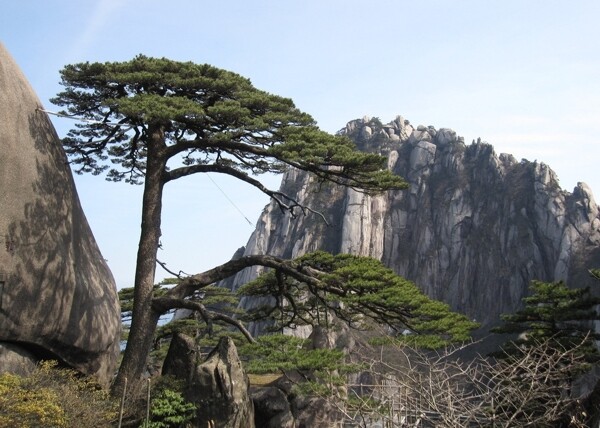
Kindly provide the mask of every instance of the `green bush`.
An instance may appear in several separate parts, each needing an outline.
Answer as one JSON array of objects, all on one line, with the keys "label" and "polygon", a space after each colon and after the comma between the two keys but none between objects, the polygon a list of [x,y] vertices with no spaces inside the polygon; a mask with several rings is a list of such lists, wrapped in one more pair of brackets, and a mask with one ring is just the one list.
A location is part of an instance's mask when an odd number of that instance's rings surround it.
[{"label": "green bush", "polygon": [[151,428],[176,428],[185,427],[187,423],[191,421],[195,414],[196,406],[192,403],[186,401],[180,393],[169,389],[164,389],[151,401],[150,416],[150,422],[144,426]]}]

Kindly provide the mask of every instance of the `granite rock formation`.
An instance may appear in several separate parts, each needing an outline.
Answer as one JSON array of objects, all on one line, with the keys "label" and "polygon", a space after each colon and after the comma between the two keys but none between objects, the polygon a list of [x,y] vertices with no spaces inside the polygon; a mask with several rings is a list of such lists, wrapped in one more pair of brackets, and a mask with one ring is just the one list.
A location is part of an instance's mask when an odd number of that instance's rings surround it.
[{"label": "granite rock formation", "polygon": [[334,397],[325,398],[300,394],[295,391],[294,385],[305,381],[305,376],[295,371],[291,371],[266,386],[252,387],[250,392],[254,405],[256,426],[267,428],[324,428],[344,426],[345,415],[337,408]]},{"label": "granite rock formation", "polygon": [[266,387],[251,388],[250,393],[252,398],[255,411],[255,420],[256,426],[267,428],[295,428],[295,420],[291,410],[290,404],[287,396],[282,389],[275,386],[264,386]]},{"label": "granite rock formation", "polygon": [[[533,278],[546,281],[563,280],[575,287],[593,285],[586,269],[600,266],[600,220],[598,207],[588,186],[580,182],[571,193],[561,189],[555,173],[546,164],[517,159],[507,154],[496,154],[492,146],[479,140],[468,145],[452,130],[421,126],[415,128],[400,116],[390,123],[383,124],[377,119],[366,118],[350,122],[339,132],[354,140],[361,150],[381,153],[388,157],[388,168],[402,176],[410,183],[409,189],[376,196],[368,196],[343,187],[319,183],[303,172],[291,170],[285,174],[281,188],[299,201],[321,212],[328,223],[315,214],[293,218],[272,204],[265,208],[245,249],[245,254],[265,253],[290,258],[318,249],[372,256],[419,285],[429,296],[444,301],[482,324],[482,333],[497,322],[501,313],[514,311],[528,291],[528,284]],[[252,268],[239,273],[228,285],[234,289],[257,276],[261,268]],[[244,299],[241,305],[248,308],[256,304],[256,300]]]},{"label": "granite rock formation", "polygon": [[3,348],[0,358],[0,369],[11,353],[32,358],[54,358],[84,373],[94,375],[105,385],[110,381],[116,366],[120,336],[120,310],[114,279],[98,248],[81,207],[67,160],[59,139],[46,113],[39,110],[42,106],[26,79],[5,48],[0,44],[0,182],[0,342]]},{"label": "granite rock formation", "polygon": [[162,374],[172,376],[184,382],[184,396],[187,401],[197,404],[197,410],[194,426],[203,427],[236,428],[254,428],[254,410],[253,403],[249,395],[249,380],[243,369],[237,353],[236,347],[231,338],[223,337],[217,346],[203,362],[199,361],[200,355],[192,338],[179,333],[172,339],[163,367]]}]

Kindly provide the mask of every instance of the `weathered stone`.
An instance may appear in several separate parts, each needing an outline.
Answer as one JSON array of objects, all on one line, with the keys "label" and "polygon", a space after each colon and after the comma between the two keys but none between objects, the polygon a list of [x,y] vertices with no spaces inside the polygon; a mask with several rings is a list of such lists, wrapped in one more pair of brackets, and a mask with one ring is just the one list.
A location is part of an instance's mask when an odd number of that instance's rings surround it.
[{"label": "weathered stone", "polygon": [[303,428],[327,428],[343,426],[344,416],[336,406],[334,398],[328,397],[327,399],[297,394],[294,389],[294,385],[304,382],[306,373],[302,374],[295,371],[291,371],[268,386],[252,388],[251,392],[255,407],[257,427],[273,428],[278,427]]},{"label": "weathered stone", "polygon": [[415,144],[421,141],[426,141],[430,142],[433,139],[431,135],[426,129],[427,128],[422,127],[421,130],[413,131],[409,137],[408,142],[414,145]]},{"label": "weathered stone", "polygon": [[20,70],[4,47],[0,44],[0,176],[0,290],[0,342],[9,342],[26,350],[38,358],[56,358],[84,373],[95,375],[101,383],[107,384],[112,377],[117,361],[120,337],[120,312],[116,288],[112,275],[98,248],[81,207],[67,160],[59,139],[46,113],[39,110],[42,106]]},{"label": "weathered stone", "polygon": [[372,135],[372,129],[368,126],[364,126],[362,129],[362,135],[361,133],[362,138],[369,139]]},{"label": "weathered stone", "polygon": [[282,390],[274,386],[266,386],[268,387],[251,388],[251,395],[254,406],[255,414],[255,422],[257,427],[266,428],[295,428],[295,421],[291,410],[287,395]]},{"label": "weathered stone", "polygon": [[[246,249],[246,254],[264,253],[291,258],[319,248],[333,253],[346,252],[376,257],[401,275],[415,282],[430,296],[447,302],[455,309],[482,323],[482,335],[498,322],[500,313],[513,312],[527,294],[530,281],[534,279],[545,281],[564,280],[573,287],[595,286],[586,269],[600,266],[600,216],[591,191],[585,184],[579,184],[571,194],[560,188],[555,174],[547,165],[525,161],[518,162],[510,155],[496,155],[491,145],[479,141],[468,146],[450,129],[440,129],[433,138],[428,127],[411,132],[410,138],[392,144],[388,141],[382,151],[389,154],[389,166],[396,173],[406,178],[410,185],[409,190],[392,192],[376,197],[368,197],[346,188],[326,185],[318,187],[306,173],[290,172],[285,175],[282,188],[298,201],[309,205],[324,215],[330,226],[311,215],[294,219],[280,213],[272,203],[265,209]],[[377,134],[365,141],[363,129],[369,122],[356,120],[339,132],[355,140],[359,147],[373,150]],[[236,276],[232,289],[254,278],[259,270],[249,269]],[[399,117],[388,126],[407,129],[407,122]],[[243,299],[242,306],[254,305],[253,299]]]},{"label": "weathered stone", "polygon": [[[397,130],[397,134],[400,140],[404,142],[408,140],[414,129],[413,128],[408,120],[406,120],[401,116],[397,116],[393,122],[389,123]],[[345,132],[349,135],[353,132]],[[358,126],[358,124],[355,125]]]},{"label": "weathered stone", "polygon": [[456,132],[450,129],[446,128],[441,128],[438,132],[436,136],[436,141],[437,145],[443,147],[451,143],[456,141]]},{"label": "weathered stone", "polygon": [[336,349],[341,350],[348,354],[352,353],[355,345],[355,340],[352,334],[348,334],[350,329],[347,324],[341,322],[336,324],[334,328],[328,328],[321,326],[316,326],[312,331],[309,337],[309,349]]},{"label": "weathered stone", "polygon": [[38,357],[19,346],[8,343],[2,343],[0,346],[0,373],[11,373],[23,376],[30,374],[34,369],[38,360]]},{"label": "weathered stone", "polygon": [[343,414],[335,407],[331,400],[315,397],[296,397],[292,402],[292,411],[295,416],[295,420],[296,428],[329,428],[342,426],[344,418]]},{"label": "weathered stone", "polygon": [[196,367],[199,363],[199,354],[193,338],[177,332],[173,336],[169,345],[169,348],[162,367],[162,375],[167,376],[172,376],[178,379],[183,380],[187,383],[191,383]]},{"label": "weathered stone", "polygon": [[180,334],[175,336],[168,353],[163,370],[163,374],[171,375],[185,382],[184,395],[187,401],[197,404],[196,417],[194,421],[194,426],[202,427],[227,428],[254,428],[254,411],[252,401],[249,395],[249,381],[243,369],[234,344],[230,338],[222,338],[216,348],[211,352],[203,363],[197,364],[197,352],[193,339]]}]

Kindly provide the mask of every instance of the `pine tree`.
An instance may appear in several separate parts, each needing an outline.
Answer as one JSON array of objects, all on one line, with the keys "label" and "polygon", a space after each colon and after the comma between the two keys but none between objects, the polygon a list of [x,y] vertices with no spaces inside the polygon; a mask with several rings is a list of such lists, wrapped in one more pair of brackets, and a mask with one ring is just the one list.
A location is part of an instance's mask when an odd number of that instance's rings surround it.
[{"label": "pine tree", "polygon": [[524,307],[515,313],[502,315],[504,324],[492,330],[496,333],[510,333],[519,335],[516,339],[509,341],[504,347],[502,353],[516,354],[547,340],[553,341],[557,347],[567,350],[577,347],[580,353],[584,354],[589,362],[599,360],[600,354],[594,342],[600,338],[600,334],[596,333],[591,322],[600,319],[600,315],[596,307],[600,302],[599,298],[591,296],[589,288],[573,289],[568,288],[563,282],[550,282],[532,281],[531,286],[532,295],[523,299]]},{"label": "pine tree", "polygon": [[143,184],[141,231],[137,257],[131,327],[122,363],[112,391],[117,394],[122,390],[125,378],[139,379],[152,344],[157,322],[162,313],[175,307],[191,307],[185,299],[202,287],[252,264],[272,264],[274,259],[255,257],[217,267],[204,276],[209,282],[190,280],[157,302],[153,293],[161,227],[163,191],[167,183],[193,174],[210,172],[230,175],[270,196],[282,209],[295,215],[308,209],[286,194],[266,188],[256,176],[265,173],[280,173],[291,167],[310,172],[319,179],[345,185],[367,192],[406,188],[405,182],[385,169],[385,158],[376,154],[359,152],[348,138],[331,135],[319,130],[312,118],[295,107],[292,101],[254,88],[250,81],[237,74],[208,65],[139,56],[127,62],[82,63],[65,66],[61,72],[61,84],[66,88],[51,101],[67,110],[62,112],[81,120],[62,142],[76,172],[98,174],[106,172],[109,180]]}]

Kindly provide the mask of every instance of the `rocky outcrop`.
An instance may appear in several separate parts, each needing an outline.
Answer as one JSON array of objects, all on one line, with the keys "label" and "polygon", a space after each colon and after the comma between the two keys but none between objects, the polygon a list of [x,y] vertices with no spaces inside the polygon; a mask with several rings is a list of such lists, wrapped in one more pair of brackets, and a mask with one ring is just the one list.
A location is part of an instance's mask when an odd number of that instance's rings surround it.
[{"label": "rocky outcrop", "polygon": [[194,339],[184,334],[175,332],[170,342],[168,351],[162,366],[162,370],[161,374],[164,376],[171,376],[177,379],[185,381],[187,384],[191,383],[196,366],[201,363],[199,360],[200,356],[195,343]]},{"label": "rocky outcrop", "polygon": [[8,343],[2,343],[0,346],[0,357],[1,371],[16,374],[21,376],[25,376],[31,373],[35,368],[35,361],[37,360],[36,356],[22,347]]},{"label": "rocky outcrop", "polygon": [[[389,169],[405,178],[410,184],[409,189],[376,196],[369,196],[338,186],[317,183],[307,174],[292,169],[285,174],[281,188],[299,201],[321,212],[329,224],[316,215],[292,218],[271,204],[266,207],[246,247],[245,254],[265,253],[290,258],[318,249],[372,256],[381,260],[399,274],[415,282],[430,296],[447,302],[455,309],[482,323],[482,332],[497,322],[501,313],[513,311],[521,302],[532,278],[546,281],[563,280],[576,287],[591,285],[587,269],[600,266],[600,221],[598,207],[588,186],[580,182],[571,194],[560,188],[556,175],[546,164],[519,160],[507,154],[496,154],[492,146],[479,140],[468,145],[452,130],[420,126],[416,129],[400,116],[388,124],[367,118],[350,122],[340,133],[352,138],[362,150],[381,153],[387,156]],[[261,269],[255,268],[240,272],[232,283],[233,289],[257,276]],[[246,299],[241,304],[247,308],[256,304],[256,300]]]},{"label": "rocky outcrop", "polygon": [[249,395],[249,381],[242,367],[235,345],[229,337],[223,337],[217,346],[203,362],[198,361],[200,356],[197,350],[193,339],[179,333],[174,335],[164,364],[162,374],[169,375],[184,381],[184,396],[186,400],[197,405],[196,417],[194,421],[194,426],[203,427],[228,428],[254,428],[254,410],[252,401]]},{"label": "rocky outcrop", "polygon": [[[47,115],[39,110],[41,104],[23,75],[4,47],[0,44],[0,183],[0,333],[0,345],[9,341],[12,354],[28,355],[32,358],[54,358],[84,373],[96,375],[101,383],[107,384],[113,375],[119,350],[120,330],[120,312],[116,288],[112,275],[98,248],[81,207],[67,160],[58,137]],[[5,367],[4,356],[8,353],[0,353],[0,368]]]},{"label": "rocky outcrop", "polygon": [[255,422],[257,427],[268,428],[296,428],[295,420],[291,410],[287,395],[279,388],[275,386],[264,386],[266,387],[252,388],[250,391],[254,406],[255,412]]},{"label": "rocky outcrop", "polygon": [[340,427],[344,425],[344,415],[336,406],[335,397],[322,398],[322,397],[299,394],[293,388],[295,384],[304,382],[305,378],[296,372],[288,372],[286,375],[266,386],[251,388],[251,395],[255,409],[255,419],[257,427],[272,428],[321,428]]}]

